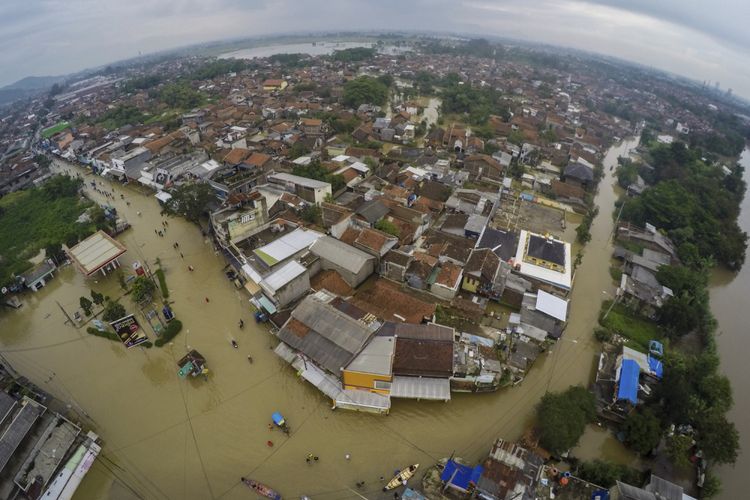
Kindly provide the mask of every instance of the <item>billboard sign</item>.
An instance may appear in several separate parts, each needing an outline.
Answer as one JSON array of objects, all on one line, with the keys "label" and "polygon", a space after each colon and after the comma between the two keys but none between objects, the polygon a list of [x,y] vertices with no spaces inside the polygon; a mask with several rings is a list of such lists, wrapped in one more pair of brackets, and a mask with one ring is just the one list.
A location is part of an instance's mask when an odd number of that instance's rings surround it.
[{"label": "billboard sign", "polygon": [[120,339],[127,348],[130,348],[146,342],[148,338],[142,330],[137,320],[133,314],[131,314],[110,323],[113,328]]}]

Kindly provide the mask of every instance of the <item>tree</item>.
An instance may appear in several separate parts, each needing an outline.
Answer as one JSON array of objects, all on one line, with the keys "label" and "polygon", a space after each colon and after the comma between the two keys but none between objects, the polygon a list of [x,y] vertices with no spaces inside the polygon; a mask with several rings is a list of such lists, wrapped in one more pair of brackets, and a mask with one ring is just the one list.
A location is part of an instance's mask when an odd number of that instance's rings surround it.
[{"label": "tree", "polygon": [[698,438],[697,440],[699,448],[704,451],[706,458],[714,463],[721,464],[731,464],[735,462],[738,454],[739,446],[739,434],[733,422],[729,422],[723,414],[711,413],[700,426]]},{"label": "tree", "polygon": [[587,424],[593,421],[596,415],[595,397],[583,387],[577,386],[572,386],[562,393],[546,393],[537,407],[537,426],[539,433],[541,445],[555,454],[560,454],[576,445],[584,431]]},{"label": "tree", "polygon": [[58,242],[54,243],[51,243],[45,246],[45,254],[46,258],[51,259],[57,264],[63,261],[65,257],[65,253],[62,248],[62,244]]},{"label": "tree", "polygon": [[722,487],[720,479],[714,474],[709,470],[706,473],[703,485],[700,492],[700,498],[703,499],[713,498],[721,493]]},{"label": "tree", "polygon": [[152,280],[145,276],[140,276],[134,280],[131,290],[131,298],[137,303],[145,302],[151,299],[153,291],[155,290],[155,285]]},{"label": "tree", "polygon": [[322,219],[322,213],[321,208],[316,205],[306,205],[302,210],[300,215],[303,220],[311,224],[317,224],[321,223]]},{"label": "tree", "polygon": [[677,467],[690,467],[690,451],[694,443],[693,439],[687,435],[675,434],[668,438],[666,444],[667,453],[670,459]]},{"label": "tree", "polygon": [[92,312],[92,302],[88,298],[81,296],[79,300],[80,307],[82,308],[86,316],[90,316]]},{"label": "tree", "polygon": [[362,76],[349,81],[344,86],[343,99],[343,103],[354,108],[356,108],[363,104],[368,104],[381,105],[385,104],[388,96],[388,87],[376,79],[366,76]]},{"label": "tree", "polygon": [[97,305],[102,305],[104,302],[104,295],[100,293],[93,290],[91,290],[90,294],[92,298],[93,303]]},{"label": "tree", "polygon": [[398,237],[400,233],[398,226],[392,222],[386,219],[381,219],[375,223],[374,227],[379,230],[394,236]]},{"label": "tree", "polygon": [[647,455],[658,445],[661,435],[660,420],[648,409],[643,409],[630,414],[627,418],[623,426],[623,430],[625,434],[625,443],[641,455]]},{"label": "tree", "polygon": [[630,468],[626,466],[603,460],[598,459],[591,461],[582,462],[577,466],[576,476],[598,486],[609,488],[615,485],[618,480],[633,485],[638,485],[642,483],[642,473],[635,469]]},{"label": "tree", "polygon": [[126,311],[124,307],[119,303],[108,299],[105,303],[102,319],[105,321],[110,322],[114,321],[123,317],[126,315]]},{"label": "tree", "polygon": [[181,215],[193,222],[198,222],[201,216],[207,209],[210,205],[216,201],[216,196],[215,192],[211,186],[205,183],[190,183],[179,186],[170,193],[172,197],[165,205],[165,209],[167,213]]}]

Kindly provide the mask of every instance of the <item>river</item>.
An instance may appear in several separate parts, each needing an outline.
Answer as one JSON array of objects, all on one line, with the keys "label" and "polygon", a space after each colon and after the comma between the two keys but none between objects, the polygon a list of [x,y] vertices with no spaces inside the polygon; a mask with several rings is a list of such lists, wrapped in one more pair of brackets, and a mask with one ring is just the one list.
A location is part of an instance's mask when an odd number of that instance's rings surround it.
[{"label": "river", "polygon": [[[266,45],[236,50],[219,55],[219,58],[252,59],[262,57],[269,57],[278,54],[292,54],[297,53],[308,54],[314,56],[331,54],[335,51],[353,48],[365,47],[370,48],[376,45],[372,42],[365,42],[343,41],[339,42],[325,41],[315,41],[317,42]],[[396,55],[410,49],[407,47],[400,47],[393,45],[386,45],[378,47],[378,51],[383,54]]]},{"label": "river", "polygon": [[[134,499],[128,488],[149,499],[248,499],[251,495],[239,483],[239,476],[253,477],[269,484],[291,499],[306,493],[316,500],[355,498],[352,489],[357,481],[367,481],[362,493],[373,499],[382,498],[380,476],[389,476],[395,468],[416,462],[428,466],[453,452],[474,462],[486,455],[494,437],[518,439],[531,420],[535,405],[545,392],[591,382],[598,347],[592,336],[601,301],[614,291],[608,271],[613,223],[611,215],[616,197],[610,168],[636,141],[615,145],[605,157],[605,176],[596,200],[601,209],[591,228],[592,238],[575,278],[569,327],[554,351],[539,358],[521,386],[491,394],[455,394],[450,403],[395,400],[390,417],[331,410],[328,401],[271,352],[273,337],[253,322],[244,293],[235,289],[222,274],[225,263],[194,225],[171,217],[165,239],[153,234],[162,223],[156,199],[131,187],[115,186],[115,205],[134,226],[118,238],[129,248],[122,260],[124,268],[135,260],[162,261],[176,314],[185,326],[171,347],[127,350],[115,342],[91,336],[68,325],[57,303],[71,312],[91,288],[113,296],[121,294],[115,276],[87,282],[71,267],[63,268],[46,288],[35,294],[26,294],[22,309],[0,312],[0,339],[4,353],[17,370],[76,409],[83,407],[93,420],[88,423],[103,437],[105,460],[97,460],[75,499]],[[211,373],[208,382],[179,380],[175,362],[189,346],[198,349],[207,359]],[[283,411],[293,429],[290,439],[267,428],[272,411]],[[310,452],[320,456],[320,462],[309,466],[303,459]],[[246,328],[239,332],[236,321],[244,317]],[[178,240],[184,259],[171,246]],[[231,349],[230,338],[238,339],[239,349]],[[255,357],[252,365],[246,361],[248,353]],[[119,199],[122,192],[131,206]],[[87,189],[93,199],[101,196]]]},{"label": "river", "polygon": [[[741,312],[747,308],[750,295],[750,267],[747,261],[739,273],[734,273],[724,270],[715,270],[712,275],[710,294],[712,311],[718,321],[717,342],[723,373],[728,376],[732,384],[734,399],[734,405],[728,416],[736,425],[740,434],[740,454],[735,466],[726,466],[719,468],[718,473],[723,485],[722,498],[743,498],[747,496],[747,486],[745,473],[750,467],[750,455],[745,451],[750,450],[750,420],[747,416],[750,412],[750,382],[747,376],[747,352],[750,345],[746,321]],[[747,193],[741,205],[739,224],[745,232],[750,232],[750,197]],[[745,149],[739,161],[745,167],[744,179],[750,185],[750,149]]]}]

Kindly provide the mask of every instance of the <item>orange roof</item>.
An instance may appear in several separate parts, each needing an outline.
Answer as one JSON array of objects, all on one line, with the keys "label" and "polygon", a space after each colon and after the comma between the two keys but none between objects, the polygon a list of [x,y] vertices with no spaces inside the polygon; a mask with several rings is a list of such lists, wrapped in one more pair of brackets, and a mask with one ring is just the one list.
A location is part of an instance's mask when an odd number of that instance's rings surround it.
[{"label": "orange roof", "polygon": [[236,148],[231,150],[228,154],[224,156],[223,160],[224,162],[232,165],[236,165],[240,163],[247,158],[250,153],[249,149],[241,148]]},{"label": "orange roof", "polygon": [[359,176],[357,171],[351,168],[349,168],[338,174],[343,177],[344,181],[347,183],[353,180]]},{"label": "orange roof", "polygon": [[379,278],[371,287],[365,290],[360,290],[350,302],[360,308],[388,321],[402,322],[401,317],[407,323],[420,324],[424,317],[433,317],[437,305],[425,302],[400,290],[398,285]]},{"label": "orange roof", "polygon": [[380,251],[391,236],[381,231],[369,228],[365,228],[360,233],[358,237],[356,238],[355,243],[380,253]]},{"label": "orange roof", "polygon": [[436,278],[435,283],[436,283],[452,288],[455,286],[460,276],[462,269],[458,266],[450,262],[447,262],[442,265],[438,274]]},{"label": "orange roof", "polygon": [[328,270],[318,273],[311,281],[311,287],[315,290],[320,290],[325,289],[333,293],[342,297],[348,297],[353,295],[354,291],[344,280],[339,273],[333,270]]},{"label": "orange roof", "polygon": [[353,228],[347,228],[342,235],[340,239],[341,241],[352,246],[359,236],[361,231],[357,229]]},{"label": "orange roof", "polygon": [[322,120],[318,119],[308,118],[303,118],[301,121],[304,126],[318,126],[322,125]]},{"label": "orange roof", "polygon": [[284,80],[280,79],[268,79],[263,82],[263,87],[270,86],[280,86],[283,84]]},{"label": "orange roof", "polygon": [[245,160],[245,163],[255,166],[259,168],[266,164],[267,162],[271,160],[270,156],[266,154],[255,152],[253,152],[250,157]]}]

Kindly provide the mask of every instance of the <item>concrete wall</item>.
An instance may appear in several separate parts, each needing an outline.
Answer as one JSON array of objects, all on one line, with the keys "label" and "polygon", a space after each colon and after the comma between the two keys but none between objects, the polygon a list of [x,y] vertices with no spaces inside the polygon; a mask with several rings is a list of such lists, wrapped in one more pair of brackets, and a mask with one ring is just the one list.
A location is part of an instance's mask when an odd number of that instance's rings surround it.
[{"label": "concrete wall", "polygon": [[310,289],[310,276],[309,271],[306,271],[291,281],[277,292],[274,298],[280,307],[284,307],[298,299],[307,293]]},{"label": "concrete wall", "polygon": [[360,270],[358,273],[351,272],[345,269],[333,262],[321,257],[320,260],[322,269],[327,270],[336,270],[351,287],[356,288],[370,276],[375,271],[375,258],[368,259],[365,265]]}]

